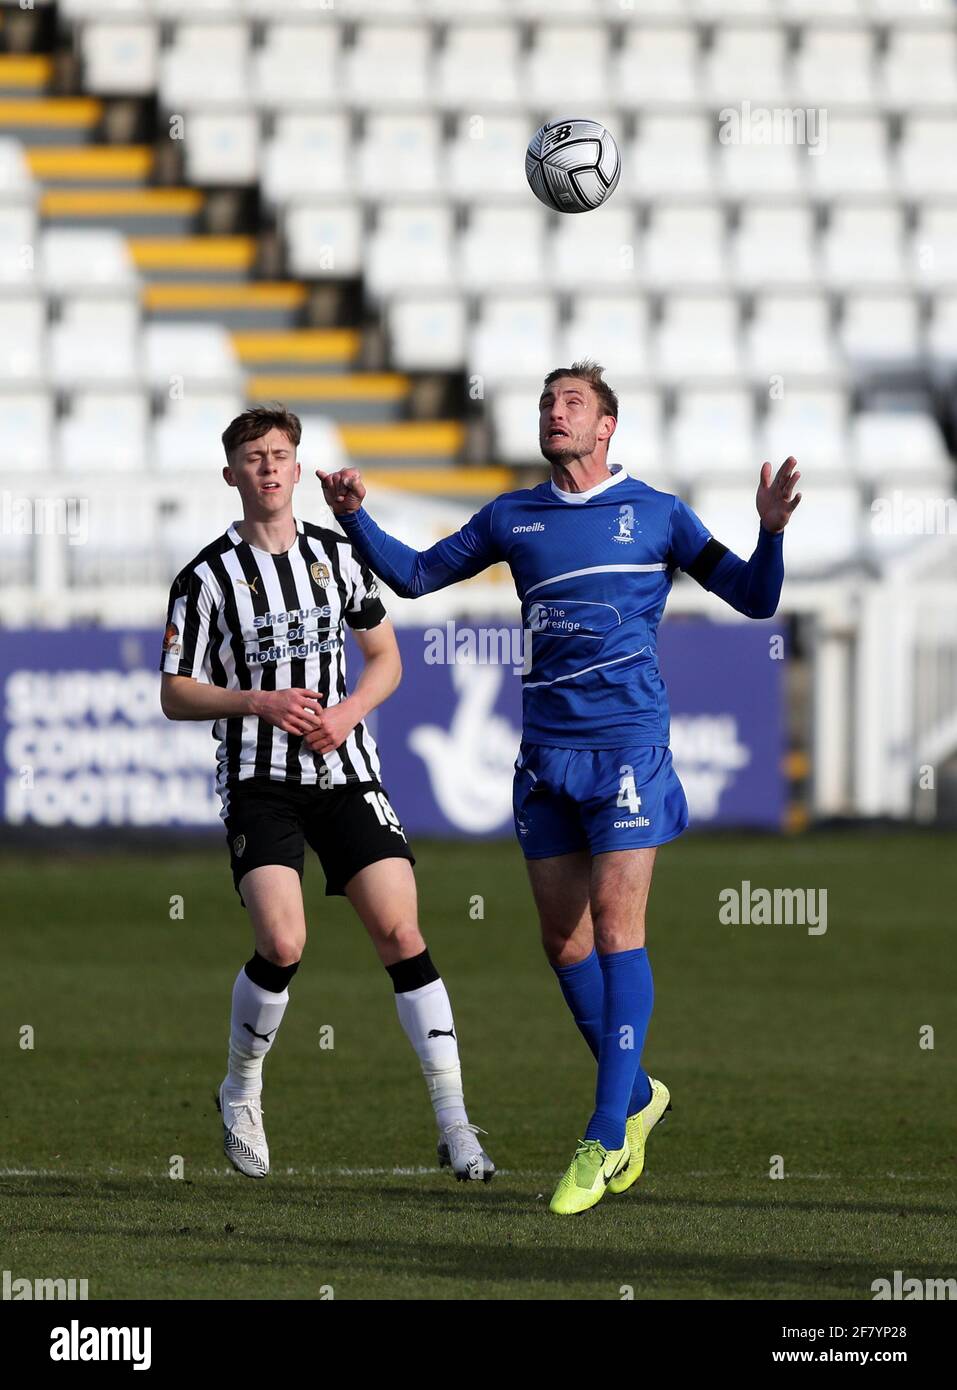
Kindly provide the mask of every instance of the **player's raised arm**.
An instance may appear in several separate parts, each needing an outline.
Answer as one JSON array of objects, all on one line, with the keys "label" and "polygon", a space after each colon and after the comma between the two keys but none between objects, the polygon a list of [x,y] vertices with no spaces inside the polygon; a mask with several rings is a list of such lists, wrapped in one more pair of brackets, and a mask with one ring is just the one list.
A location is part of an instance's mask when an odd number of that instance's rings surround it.
[{"label": "player's raised arm", "polygon": [[737,611],[751,618],[769,618],[776,612],[784,577],[783,550],[783,531],[802,497],[793,490],[800,476],[794,457],[788,457],[772,481],[770,463],[762,465],[756,500],[760,523],[757,546],[747,563],[710,535],[690,509],[676,500],[672,518],[672,552],[676,564],[709,591],[714,592]]},{"label": "player's raised arm", "polygon": [[492,535],[491,522],[492,502],[477,513],[457,532],[424,551],[416,551],[382,530],[361,505],[367,492],[357,469],[344,469],[328,475],[317,470],[326,500],[361,559],[401,597],[417,597],[473,576],[502,558]]}]

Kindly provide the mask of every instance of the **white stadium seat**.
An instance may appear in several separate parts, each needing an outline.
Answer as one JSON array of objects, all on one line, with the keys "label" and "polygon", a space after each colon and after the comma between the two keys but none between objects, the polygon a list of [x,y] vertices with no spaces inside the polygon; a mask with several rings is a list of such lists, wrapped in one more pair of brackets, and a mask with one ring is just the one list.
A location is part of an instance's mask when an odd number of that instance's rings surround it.
[{"label": "white stadium seat", "polygon": [[443,105],[470,112],[474,110],[485,112],[497,107],[523,105],[525,95],[519,78],[519,33],[512,25],[476,25],[451,25],[447,31],[445,45],[437,61],[435,86],[429,94]]},{"label": "white stadium seat", "polygon": [[653,213],[642,243],[640,261],[641,278],[654,285],[716,284],[727,277],[724,217],[720,206],[702,205],[690,206],[657,205]]},{"label": "white stadium seat", "polygon": [[918,412],[873,410],[861,412],[854,417],[851,427],[851,457],[858,475],[864,478],[881,479],[883,485],[905,484],[918,476],[925,482],[935,481],[945,486],[953,481],[953,467],[936,421],[932,415]]},{"label": "white stadium seat", "polygon": [[821,196],[866,193],[880,194],[889,191],[890,183],[887,149],[887,133],[884,120],[879,117],[850,117],[837,112],[829,117],[826,141],[808,152],[807,171],[811,193]]},{"label": "white stadium seat", "polygon": [[612,66],[610,98],[623,107],[696,102],[700,96],[697,35],[691,26],[662,28],[633,25],[625,27],[624,40]]},{"label": "white stadium seat", "polygon": [[65,473],[130,472],[145,470],[147,453],[148,400],[142,392],[117,393],[100,390],[89,390],[73,394],[69,414],[61,421],[58,431],[58,458]]},{"label": "white stadium seat", "polygon": [[794,91],[797,102],[805,106],[816,107],[842,103],[868,105],[874,101],[874,36],[869,28],[842,29],[828,26],[805,29],[801,46],[794,65]]},{"label": "white stadium seat", "polygon": [[39,262],[42,280],[48,292],[57,293],[76,288],[88,291],[99,288],[112,292],[125,286],[131,293],[137,290],[137,281],[126,237],[120,232],[110,229],[76,229],[51,227],[42,232]]},{"label": "white stadium seat", "polygon": [[582,103],[602,102],[606,99],[608,43],[606,31],[601,25],[591,24],[587,26],[555,23],[545,23],[537,29],[532,49],[525,66],[528,95],[535,104],[550,105],[555,99],[556,75],[560,73],[561,97],[567,111]]},{"label": "white stadium seat", "polygon": [[[804,147],[773,141],[764,144],[754,133],[747,143],[736,138],[722,141],[720,131],[716,158],[718,183],[729,195],[739,197],[766,197],[770,195],[792,196],[803,192],[806,178],[807,153]],[[733,132],[735,127],[725,124],[724,129]]]},{"label": "white stadium seat", "polygon": [[919,211],[912,242],[912,264],[914,273],[920,284],[934,286],[949,286],[957,284],[957,206],[943,205],[924,205]]},{"label": "white stadium seat", "polygon": [[622,151],[623,165],[628,169],[632,187],[644,198],[674,195],[710,195],[714,189],[714,155],[710,118],[696,115],[648,115],[642,116],[636,139]]},{"label": "white stadium seat", "polygon": [[744,204],[740,211],[738,225],[731,242],[731,262],[733,279],[741,286],[806,285],[816,281],[818,273],[812,209],[807,205],[786,203],[782,204]]},{"label": "white stadium seat", "polygon": [[198,103],[208,106],[224,103],[247,104],[249,88],[248,59],[249,30],[245,23],[205,23],[183,22],[175,26],[173,44],[159,55],[159,100],[164,110],[176,113]]},{"label": "white stadium seat", "polygon": [[[816,483],[813,487],[807,474],[802,474],[802,484],[807,477],[807,488],[799,505],[801,524],[789,528],[786,540],[788,575],[804,577],[823,575],[858,562],[863,538],[858,487],[836,483]],[[754,482],[739,487],[702,481],[694,491],[693,507],[715,537],[745,559],[754,551],[758,533],[758,519],[754,509]]]},{"label": "white stadium seat", "polygon": [[529,188],[524,169],[524,157],[530,134],[528,123],[523,117],[496,115],[463,114],[458,120],[455,134],[447,149],[447,188],[456,197],[478,201],[493,187],[497,199],[512,198],[528,199]]},{"label": "white stadium seat", "polygon": [[898,106],[905,109],[912,106],[940,106],[954,109],[957,104],[957,37],[953,27],[939,28],[901,28],[891,30],[882,69],[883,97],[892,106]]},{"label": "white stadium seat", "polygon": [[340,278],[358,275],[363,265],[364,236],[362,211],[358,204],[349,203],[301,201],[288,206],[283,222],[291,271],[295,274],[313,278]]},{"label": "white stadium seat", "polygon": [[436,120],[432,115],[389,114],[368,115],[364,137],[357,148],[357,166],[358,188],[363,195],[377,200],[404,194],[418,195],[440,191],[442,180],[440,170],[440,135]]},{"label": "white stadium seat", "polygon": [[344,194],[353,191],[355,176],[349,118],[341,113],[322,115],[286,112],[277,117],[274,134],[264,145],[262,164],[262,193],[267,202],[277,204],[299,196]]},{"label": "white stadium seat", "polygon": [[902,237],[902,215],[897,207],[879,207],[839,205],[832,209],[830,223],[823,241],[823,274],[827,282],[836,286],[900,283],[905,280]]},{"label": "white stadium seat", "polygon": [[539,443],[537,399],[541,389],[543,373],[537,378],[531,378],[520,383],[500,386],[492,395],[491,408],[497,456],[510,463],[534,463],[541,459]]},{"label": "white stadium seat", "polygon": [[787,34],[779,27],[727,24],[717,29],[712,47],[706,57],[703,69],[704,89],[711,103],[720,107],[740,104],[745,98],[754,105],[780,103],[781,93],[788,89],[786,62]]},{"label": "white stadium seat", "polygon": [[47,307],[45,299],[31,293],[17,295],[5,294],[0,300],[0,380],[8,390],[11,383],[42,379],[46,373],[46,328]]},{"label": "white stadium seat", "polygon": [[188,393],[195,384],[237,387],[241,379],[241,368],[228,332],[222,325],[211,323],[174,323],[170,324],[146,324],[143,329],[143,367],[145,378],[151,387],[167,394],[172,390]]},{"label": "white stadium seat", "polygon": [[545,267],[545,250],[544,235],[546,210],[536,205],[512,207],[478,206],[472,208],[468,226],[460,240],[462,285],[469,289],[492,289],[500,286],[515,285],[539,286],[543,278]]},{"label": "white stadium seat", "polygon": [[733,474],[750,479],[755,473],[754,405],[750,392],[741,388],[718,390],[706,388],[689,388],[680,393],[669,433],[669,459],[677,480],[683,485],[714,473]]},{"label": "white stadium seat", "polygon": [[253,52],[251,98],[261,106],[282,109],[291,107],[333,105],[339,100],[341,62],[340,30],[337,26],[313,23],[274,22],[267,25],[262,46]]},{"label": "white stadium seat", "polygon": [[661,322],[653,339],[652,358],[656,368],[665,378],[686,379],[694,377],[734,377],[741,371],[737,303],[733,297],[726,295],[675,295],[666,299]]},{"label": "white stadium seat", "polygon": [[185,168],[189,182],[200,185],[248,185],[256,182],[258,174],[258,153],[259,131],[257,116],[251,112],[227,112],[196,110],[190,112],[185,121]]},{"label": "white stadium seat", "polygon": [[84,24],[80,33],[84,88],[91,93],[113,95],[148,95],[156,90],[158,73],[159,31],[157,23],[151,18],[118,21],[102,20],[104,6],[96,5],[95,11],[96,18]]},{"label": "white stadium seat", "polygon": [[637,229],[633,212],[625,205],[609,205],[586,215],[561,216],[550,240],[550,254],[547,266],[549,277],[558,289],[592,288],[599,290],[610,285],[626,288],[636,287],[638,278]]},{"label": "white stadium seat", "polygon": [[437,289],[448,288],[455,276],[453,217],[452,209],[446,204],[389,205],[381,210],[375,230],[369,237],[365,265],[365,278],[373,295],[386,295],[408,289],[428,288]]},{"label": "white stadium seat", "polygon": [[519,374],[542,380],[555,354],[557,319],[556,306],[551,296],[502,296],[489,297],[483,300],[478,323],[470,330],[468,350],[468,371],[493,382]]},{"label": "white stadium seat", "polygon": [[206,393],[188,393],[183,399],[167,401],[164,413],[154,426],[153,435],[155,469],[161,472],[193,472],[210,475],[218,474],[222,464],[221,436],[225,423],[242,412],[244,405],[241,393],[210,392]]},{"label": "white stadium seat", "polygon": [[951,365],[957,361],[957,295],[953,294],[939,295],[934,298],[930,322],[927,331],[927,350],[932,359]]},{"label": "white stadium seat", "polygon": [[957,195],[957,160],[953,159],[957,146],[957,118],[946,116],[923,116],[913,115],[906,119],[897,152],[898,172],[901,187],[906,193],[917,196]]},{"label": "white stadium seat", "polygon": [[411,371],[455,370],[464,366],[466,353],[466,302],[458,295],[403,296],[392,299],[387,312],[387,321],[393,357],[398,368]]},{"label": "white stadium seat", "polygon": [[562,331],[560,355],[565,363],[586,358],[600,361],[613,384],[624,380],[646,376],[650,371],[648,344],[649,309],[645,298],[633,295],[582,295],[576,299],[570,319]]},{"label": "white stadium seat", "polygon": [[833,345],[828,302],[822,294],[763,294],[755,303],[753,317],[745,329],[744,346],[746,367],[753,377],[765,380],[780,375],[832,376],[839,367]]},{"label": "white stadium seat", "polygon": [[876,364],[917,359],[921,351],[920,325],[917,301],[912,295],[893,291],[880,294],[853,294],[845,296],[839,334],[840,344],[847,359],[855,364]]},{"label": "white stadium seat", "polygon": [[639,476],[651,486],[667,488],[669,484],[663,427],[663,405],[660,393],[652,388],[626,388],[617,393],[619,400],[619,416],[609,451],[610,462],[619,462],[628,472]]},{"label": "white stadium seat", "polygon": [[790,455],[796,456],[800,467],[802,460],[810,478],[824,471],[843,472],[847,465],[848,448],[847,435],[847,401],[841,389],[807,389],[786,386],[783,397],[769,400],[764,424],[761,453],[776,468]]},{"label": "white stadium seat", "polygon": [[69,386],[79,383],[127,383],[140,380],[139,305],[127,298],[114,299],[81,297],[65,300],[60,319],[51,327],[49,337],[49,362],[51,379],[58,385]]},{"label": "white stadium seat", "polygon": [[356,34],[355,42],[342,61],[343,95],[354,104],[374,108],[386,98],[390,105],[414,103],[419,106],[426,105],[431,98],[433,77],[431,71],[431,32],[427,26],[413,23],[361,24]]},{"label": "white stadium seat", "polygon": [[[19,384],[13,387],[4,381],[0,383],[0,405],[3,415],[4,447],[0,453],[0,471],[13,474],[44,473],[52,470],[55,456],[53,442],[54,398],[49,392],[37,389],[25,389]],[[10,538],[5,535],[3,549]]]}]

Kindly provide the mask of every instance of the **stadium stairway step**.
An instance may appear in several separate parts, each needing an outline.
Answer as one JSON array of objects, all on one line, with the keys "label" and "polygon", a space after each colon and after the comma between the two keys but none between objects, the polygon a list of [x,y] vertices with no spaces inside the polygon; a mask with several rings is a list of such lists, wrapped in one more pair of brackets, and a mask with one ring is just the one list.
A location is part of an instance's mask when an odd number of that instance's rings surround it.
[{"label": "stadium stairway step", "polygon": [[0,128],[6,136],[18,139],[28,147],[40,144],[73,146],[94,141],[103,113],[102,103],[97,98],[83,97],[42,98],[0,99]]},{"label": "stadium stairway step", "polygon": [[145,285],[142,300],[146,316],[156,321],[167,320],[213,322],[234,329],[261,329],[291,327],[301,314],[307,298],[307,288],[299,282],[276,282],[254,281],[249,283],[229,284],[177,282]]},{"label": "stadium stairway step", "polygon": [[53,75],[53,64],[49,55],[38,55],[0,54],[0,98],[32,96],[37,97],[48,90]]},{"label": "stadium stairway step", "polygon": [[363,477],[369,489],[381,486],[444,497],[472,497],[482,500],[517,486],[513,470],[499,466],[482,466],[465,468],[457,465],[415,468],[400,464],[392,467],[363,467]]},{"label": "stadium stairway step", "polygon": [[204,201],[202,192],[198,189],[184,187],[180,188],[131,188],[55,189],[42,193],[39,212],[46,221],[69,227],[107,227],[138,236],[185,234],[193,231]]},{"label": "stadium stairway step", "polygon": [[355,365],[361,351],[362,341],[360,331],[349,328],[334,328],[268,332],[238,332],[233,334],[233,345],[245,370],[263,375],[290,375],[296,373],[330,373],[347,371]]},{"label": "stadium stairway step", "polygon": [[35,179],[42,184],[44,191],[61,189],[74,190],[89,185],[108,185],[112,188],[141,187],[150,176],[154,165],[153,151],[145,145],[81,145],[77,146],[51,146],[29,147],[26,152],[28,164]]},{"label": "stadium stairway step", "polygon": [[300,372],[280,375],[250,375],[246,381],[246,393],[250,403],[265,400],[282,400],[287,407],[300,414],[318,411],[339,423],[367,423],[399,420],[406,414],[411,390],[410,378],[400,373],[328,373],[312,374]]},{"label": "stadium stairway step", "polygon": [[403,467],[451,464],[459,460],[465,437],[465,427],[461,421],[453,420],[432,421],[401,421],[383,424],[344,424],[339,428],[343,446],[354,460],[386,467],[397,460]]},{"label": "stadium stairway step", "polygon": [[256,259],[257,249],[256,238],[249,236],[183,236],[177,237],[130,238],[129,245],[132,258],[138,272],[146,283],[180,282],[227,283],[247,281]]}]

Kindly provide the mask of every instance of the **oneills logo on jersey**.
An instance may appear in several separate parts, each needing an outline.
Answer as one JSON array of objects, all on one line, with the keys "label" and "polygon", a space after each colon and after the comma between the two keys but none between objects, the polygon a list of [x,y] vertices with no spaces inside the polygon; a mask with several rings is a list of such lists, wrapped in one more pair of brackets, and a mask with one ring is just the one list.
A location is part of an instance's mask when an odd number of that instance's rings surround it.
[{"label": "oneills logo on jersey", "polygon": [[328,586],[331,576],[329,568],[323,563],[319,561],[314,561],[310,567],[310,573],[313,580],[318,586],[323,587]]},{"label": "oneills logo on jersey", "polygon": [[181,645],[178,640],[179,634],[179,628],[174,624],[169,624],[166,629],[163,644],[163,653],[174,655],[179,655],[181,651]]}]

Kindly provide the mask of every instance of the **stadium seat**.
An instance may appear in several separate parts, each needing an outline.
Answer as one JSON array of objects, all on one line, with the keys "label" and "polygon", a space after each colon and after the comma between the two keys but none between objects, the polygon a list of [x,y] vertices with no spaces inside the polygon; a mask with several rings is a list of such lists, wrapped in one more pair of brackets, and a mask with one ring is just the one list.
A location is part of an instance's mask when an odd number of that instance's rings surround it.
[{"label": "stadium seat", "polygon": [[619,462],[628,472],[639,476],[651,486],[667,489],[670,485],[663,427],[663,404],[661,394],[653,388],[625,388],[619,392],[619,417],[609,451],[609,462]]},{"label": "stadium seat", "polygon": [[781,93],[789,89],[786,65],[786,34],[782,28],[762,25],[736,25],[729,22],[716,30],[712,46],[703,63],[703,88],[711,103],[720,107],[740,104],[744,98],[754,106],[780,104]]},{"label": "stadium seat", "polygon": [[[827,107],[840,104],[869,105],[875,101],[874,67],[874,35],[869,28],[840,28],[829,26],[825,27],[810,27],[804,30],[802,42],[794,64],[794,80],[793,89],[797,102],[806,107]],[[832,111],[829,122],[830,134],[838,120]]]},{"label": "stadium seat", "polygon": [[794,455],[805,471],[809,484],[821,472],[843,473],[847,467],[848,451],[847,428],[847,404],[844,392],[837,388],[808,389],[786,386],[783,397],[769,400],[761,440],[761,456],[771,461],[775,470],[789,456]]},{"label": "stadium seat", "polygon": [[49,227],[42,234],[39,261],[42,281],[47,291],[54,294],[75,288],[86,290],[100,288],[112,292],[119,288],[125,288],[133,294],[138,286],[126,238],[120,232],[110,229],[80,229]]},{"label": "stadium seat", "polygon": [[497,107],[523,105],[524,95],[519,77],[519,32],[513,25],[456,24],[447,30],[445,44],[437,61],[435,85],[428,95],[446,107],[483,112]]},{"label": "stadium seat", "polygon": [[932,204],[922,206],[919,211],[912,241],[912,263],[915,276],[921,284],[935,287],[957,285],[957,206]]},{"label": "stadium seat", "polygon": [[536,407],[544,372],[519,383],[510,383],[495,390],[491,402],[491,414],[494,433],[496,456],[509,463],[528,464],[541,460],[538,429],[539,419]]},{"label": "stadium seat", "polygon": [[216,388],[238,388],[241,376],[240,366],[226,328],[214,323],[145,324],[143,331],[143,369],[146,380],[152,388],[167,394],[173,389],[187,393],[196,382],[201,383],[204,389]]},{"label": "stadium seat", "polygon": [[517,375],[542,379],[542,363],[551,361],[555,355],[557,315],[554,299],[550,295],[530,296],[501,296],[489,296],[482,301],[479,320],[469,333],[468,370],[491,382]]},{"label": "stadium seat", "polygon": [[[810,578],[827,575],[859,562],[863,537],[858,487],[836,482],[811,485],[809,480],[799,505],[800,525],[789,526],[785,541],[788,576]],[[703,482],[694,491],[694,509],[715,537],[745,559],[751,555],[757,542],[759,522],[754,503],[754,483],[740,487]]]},{"label": "stadium seat", "polygon": [[693,27],[648,27],[634,25],[625,27],[622,44],[611,67],[609,98],[622,107],[627,108],[698,102],[700,96],[700,79],[698,67],[698,37]]},{"label": "stadium seat", "polygon": [[894,206],[879,207],[839,205],[832,208],[829,226],[823,240],[823,274],[826,281],[835,286],[900,283],[906,279],[903,262],[901,212]]},{"label": "stadium seat", "polygon": [[565,363],[586,358],[599,360],[613,385],[625,380],[643,377],[649,374],[648,331],[649,311],[647,302],[642,296],[619,294],[613,296],[581,295],[575,300],[571,316],[561,335],[560,355]]},{"label": "stadium seat", "polygon": [[423,24],[397,22],[393,23],[365,23],[358,28],[353,47],[345,53],[341,66],[343,96],[356,106],[376,108],[387,93],[389,105],[412,104],[423,106],[428,105],[432,88],[431,57],[431,31]]},{"label": "stadium seat", "polygon": [[148,400],[141,391],[120,393],[100,390],[88,390],[72,394],[70,411],[60,423],[58,430],[58,460],[66,473],[132,472],[145,470],[147,453]]},{"label": "stadium seat", "polygon": [[863,366],[890,362],[911,363],[919,359],[921,351],[919,316],[916,298],[905,292],[889,292],[881,294],[853,294],[845,297],[839,332],[840,345],[848,361]]},{"label": "stadium seat", "polygon": [[687,379],[694,376],[733,377],[741,371],[738,326],[738,307],[734,298],[726,295],[676,295],[665,300],[661,322],[653,339],[652,359],[658,372],[667,379]]},{"label": "stadium seat", "polygon": [[365,279],[371,294],[382,296],[408,289],[428,288],[439,289],[448,287],[455,278],[455,263],[452,209],[447,204],[387,205],[380,211],[375,229],[368,239],[365,261]]},{"label": "stadium seat", "polygon": [[113,383],[129,383],[140,380],[141,366],[139,344],[139,305],[127,298],[77,297],[64,301],[59,321],[52,325],[49,335],[49,361],[51,378],[55,384],[69,387],[78,383],[92,384],[98,381]]},{"label": "stadium seat", "polygon": [[359,192],[365,197],[378,200],[407,194],[420,195],[439,191],[444,183],[440,169],[440,136],[436,120],[432,115],[390,114],[369,114],[366,120],[365,134],[357,149],[357,184]]},{"label": "stadium seat", "polygon": [[725,125],[719,128],[719,142],[717,154],[717,175],[719,186],[731,197],[795,196],[804,192],[807,158],[806,150],[791,144],[772,142],[726,140],[721,138],[722,130],[733,131],[733,126]]},{"label": "stadium seat", "polygon": [[189,393],[183,399],[167,401],[163,416],[153,425],[154,467],[161,472],[177,472],[218,473],[222,463],[221,435],[225,422],[240,414],[244,407],[242,396],[237,393]]},{"label": "stadium seat", "polygon": [[636,239],[637,229],[633,212],[625,205],[612,205],[586,216],[561,216],[550,238],[547,273],[559,290],[587,287],[599,290],[611,285],[629,289],[636,287],[638,274]]},{"label": "stadium seat", "polygon": [[929,28],[899,27],[890,32],[882,67],[883,99],[889,106],[902,108],[934,106],[949,107],[952,111],[957,105],[957,40],[953,27]]},{"label": "stadium seat", "polygon": [[752,319],[746,328],[744,338],[745,366],[753,377],[765,380],[776,375],[833,376],[839,367],[834,349],[828,302],[822,294],[763,294],[756,300]]},{"label": "stadium seat", "polygon": [[957,194],[957,163],[953,158],[957,143],[957,119],[944,116],[920,116],[914,115],[905,120],[897,152],[897,171],[902,191],[916,197]]},{"label": "stadium seat", "polygon": [[713,473],[732,474],[749,479],[755,475],[757,466],[754,433],[754,406],[750,392],[742,388],[723,390],[690,387],[679,394],[669,432],[669,459],[676,479],[682,486]]},{"label": "stadium seat", "polygon": [[8,402],[7,394],[11,383],[43,379],[46,373],[46,328],[47,306],[44,299],[31,292],[21,294],[4,294],[0,299],[0,379],[5,387],[3,399],[5,407]]},{"label": "stadium seat", "polygon": [[957,360],[957,294],[937,294],[933,300],[930,321],[927,331],[927,347],[930,357],[937,362],[952,366]]},{"label": "stadium seat", "polygon": [[273,205],[305,195],[336,195],[351,192],[356,182],[348,116],[339,113],[324,115],[284,112],[277,116],[273,137],[265,142],[263,150],[261,187],[264,198]]},{"label": "stadium seat", "polygon": [[258,155],[259,133],[257,116],[251,112],[228,112],[194,110],[189,112],[185,122],[185,169],[189,183],[213,186],[220,185],[233,186],[254,184],[258,176]]},{"label": "stadium seat", "polygon": [[525,62],[525,83],[527,96],[535,103],[548,106],[555,100],[556,74],[561,74],[561,98],[567,111],[574,109],[577,104],[601,102],[606,99],[608,42],[605,29],[598,24],[582,25],[555,23],[553,11],[536,31],[531,51]]},{"label": "stadium seat", "polygon": [[113,96],[124,95],[149,95],[156,91],[158,75],[159,31],[157,22],[151,18],[115,21],[103,20],[103,6],[97,5],[90,10],[96,17],[83,25],[80,31],[80,49],[83,63],[84,85],[89,92]]},{"label": "stadium seat", "polygon": [[810,285],[818,279],[818,269],[812,208],[795,202],[779,204],[746,204],[741,207],[738,224],[731,242],[731,274],[740,286]]},{"label": "stadium seat", "polygon": [[909,411],[874,410],[857,413],[851,421],[851,458],[859,477],[880,481],[881,488],[905,485],[916,477],[927,483],[935,482],[944,487],[953,484],[953,467],[936,420],[932,415]]},{"label": "stadium seat", "polygon": [[[3,415],[4,447],[0,452],[0,472],[18,475],[48,473],[53,471],[55,456],[53,444],[54,396],[45,390],[28,388],[19,382],[12,383],[0,378],[0,409]],[[11,538],[4,535],[3,551]]]},{"label": "stadium seat", "polygon": [[508,285],[538,286],[542,281],[545,268],[545,252],[544,237],[546,210],[535,205],[520,207],[472,206],[468,227],[460,239],[462,285],[471,290],[491,288]]},{"label": "stadium seat", "polygon": [[[283,109],[335,105],[339,101],[342,58],[340,48],[341,30],[334,24],[274,22],[266,26],[262,45],[254,51],[252,59],[252,97],[260,107]],[[268,7],[265,17],[272,18],[277,7]]]},{"label": "stadium seat", "polygon": [[632,191],[644,200],[673,195],[711,195],[714,190],[713,144],[709,118],[703,116],[649,115],[641,117],[637,138],[622,151],[623,164],[629,171],[629,185],[617,191],[616,196],[628,195]]},{"label": "stadium seat", "polygon": [[398,367],[409,371],[454,370],[464,366],[466,353],[466,308],[464,299],[457,295],[403,296],[393,298],[387,309],[387,322],[393,357]]},{"label": "stadium seat", "polygon": [[654,210],[641,246],[640,269],[642,279],[653,285],[716,284],[727,277],[724,216],[720,207],[704,204],[689,207],[658,204]]},{"label": "stadium seat", "polygon": [[515,198],[528,199],[529,188],[524,169],[524,156],[530,133],[528,122],[523,117],[496,115],[463,114],[458,120],[455,134],[447,148],[447,188],[453,196],[477,202],[493,187],[496,199]]},{"label": "stadium seat", "polygon": [[200,103],[206,107],[223,103],[247,104],[249,90],[248,57],[249,30],[245,23],[223,22],[219,23],[181,22],[175,26],[172,46],[161,52],[159,62],[159,101],[165,111],[176,113]]},{"label": "stadium seat", "polygon": [[829,117],[826,138],[821,145],[808,151],[807,168],[810,189],[813,195],[824,197],[847,194],[881,194],[889,191],[890,183],[887,149],[887,133],[884,120],[880,117],[850,117],[842,113],[835,113]]},{"label": "stadium seat", "polygon": [[339,278],[359,275],[363,262],[363,219],[360,205],[350,203],[318,202],[312,203],[303,201],[288,205],[283,219],[290,266],[292,273],[312,278]]}]

